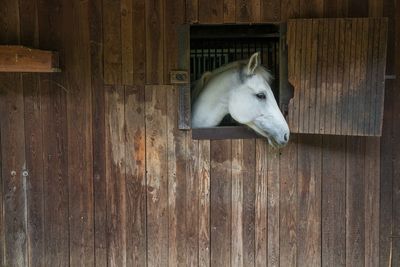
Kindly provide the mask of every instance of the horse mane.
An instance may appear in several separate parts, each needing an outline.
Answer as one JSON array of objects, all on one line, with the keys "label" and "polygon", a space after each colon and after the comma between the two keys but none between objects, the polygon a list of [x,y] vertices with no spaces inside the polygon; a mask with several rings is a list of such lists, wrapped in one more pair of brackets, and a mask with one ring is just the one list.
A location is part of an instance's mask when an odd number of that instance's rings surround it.
[{"label": "horse mane", "polygon": [[[248,60],[239,60],[241,61],[237,61],[226,64],[216,69],[211,72],[206,72],[202,75],[200,79],[194,82],[194,87],[191,94],[191,99],[192,103],[197,99],[210,80],[216,76],[222,73],[235,68],[239,68],[241,73],[244,67],[245,67]],[[272,74],[264,67],[265,66],[259,65],[255,71],[259,74],[266,80],[268,84],[271,84],[273,78]]]}]

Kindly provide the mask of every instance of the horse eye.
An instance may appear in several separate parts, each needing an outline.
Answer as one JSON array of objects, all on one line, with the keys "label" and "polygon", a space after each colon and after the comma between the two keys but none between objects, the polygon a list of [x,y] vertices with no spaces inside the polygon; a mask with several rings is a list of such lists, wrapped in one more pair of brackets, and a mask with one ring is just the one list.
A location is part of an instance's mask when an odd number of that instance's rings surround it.
[{"label": "horse eye", "polygon": [[260,93],[256,94],[256,96],[258,99],[265,100],[266,99],[266,95],[263,93]]}]

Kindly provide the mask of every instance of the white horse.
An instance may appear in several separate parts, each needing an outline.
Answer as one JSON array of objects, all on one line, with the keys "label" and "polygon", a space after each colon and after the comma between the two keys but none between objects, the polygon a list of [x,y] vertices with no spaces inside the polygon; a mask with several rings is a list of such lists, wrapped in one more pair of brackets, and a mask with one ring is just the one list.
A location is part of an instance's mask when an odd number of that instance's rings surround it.
[{"label": "white horse", "polygon": [[200,80],[196,83],[192,96],[194,101],[192,108],[192,127],[197,128],[212,127],[217,126],[226,115],[229,113],[234,120],[251,128],[259,134],[267,138],[270,144],[276,147],[281,147],[287,144],[290,132],[288,125],[278,106],[270,86],[272,77],[266,69],[260,65],[260,57],[259,53],[254,53],[248,61],[237,61],[226,65],[211,72],[204,73]]}]

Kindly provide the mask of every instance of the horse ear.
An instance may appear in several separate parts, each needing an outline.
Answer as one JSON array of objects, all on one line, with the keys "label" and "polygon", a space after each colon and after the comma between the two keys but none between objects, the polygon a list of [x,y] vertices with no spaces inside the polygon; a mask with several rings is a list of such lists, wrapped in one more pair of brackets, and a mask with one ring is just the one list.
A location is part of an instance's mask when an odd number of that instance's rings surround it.
[{"label": "horse ear", "polygon": [[253,75],[256,69],[260,64],[260,54],[258,51],[251,56],[247,65],[247,75]]}]

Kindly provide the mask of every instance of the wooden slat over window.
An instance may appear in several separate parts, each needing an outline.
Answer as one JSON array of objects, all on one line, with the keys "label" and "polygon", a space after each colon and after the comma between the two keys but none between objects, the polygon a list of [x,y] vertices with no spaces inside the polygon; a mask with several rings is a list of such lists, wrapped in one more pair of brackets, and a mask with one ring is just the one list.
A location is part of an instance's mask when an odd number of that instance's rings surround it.
[{"label": "wooden slat over window", "polygon": [[386,58],[387,18],[357,18],[355,19],[315,19],[289,20],[287,36],[289,81],[294,88],[294,95],[289,104],[289,124],[292,132],[300,133],[369,136],[380,136],[382,127],[384,96],[384,85]]}]

